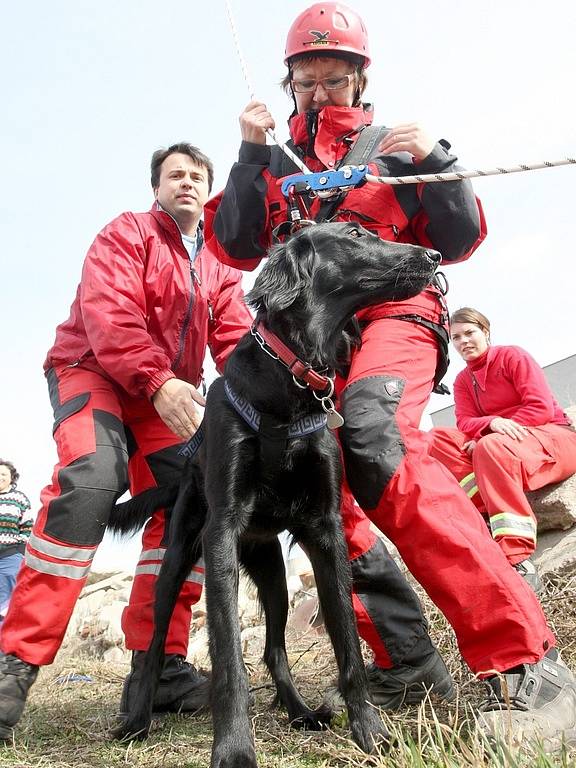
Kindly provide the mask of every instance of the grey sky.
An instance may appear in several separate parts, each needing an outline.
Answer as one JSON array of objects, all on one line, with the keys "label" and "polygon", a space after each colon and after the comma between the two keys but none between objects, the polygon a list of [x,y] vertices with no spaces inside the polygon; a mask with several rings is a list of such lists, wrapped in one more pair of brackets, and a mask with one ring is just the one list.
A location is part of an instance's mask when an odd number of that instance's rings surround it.
[{"label": "grey sky", "polygon": [[[57,325],[66,317],[76,288],[84,255],[97,231],[122,210],[146,210],[151,202],[148,166],[153,149],[180,140],[192,140],[215,160],[217,190],[223,185],[239,143],[238,115],[249,98],[230,32],[224,2],[72,0],[32,1],[25,4],[5,3],[0,34],[0,60],[2,76],[2,184],[0,196],[2,298],[0,302],[2,346],[0,455],[15,461],[21,473],[20,486],[37,508],[40,488],[48,482],[56,455],[51,440],[51,413],[41,366]],[[479,169],[576,155],[576,114],[574,96],[576,5],[572,2],[429,0],[395,3],[390,0],[358,0],[353,4],[363,17],[370,33],[372,57],[367,97],[374,102],[376,123],[420,121],[435,138],[447,137],[463,166]],[[450,308],[474,304],[492,319],[494,343],[515,343],[527,348],[543,365],[575,353],[572,325],[576,292],[572,225],[576,166],[475,181],[488,220],[489,238],[468,263],[447,268]],[[291,104],[280,90],[285,33],[293,19],[309,2],[238,0],[232,3],[242,48],[257,95],[270,106],[283,139]],[[106,544],[95,563],[103,568],[119,557],[119,549]],[[138,545],[122,548],[124,567]],[[449,399],[433,398],[433,409],[449,405]],[[452,379],[460,366],[455,360],[447,381]]]}]

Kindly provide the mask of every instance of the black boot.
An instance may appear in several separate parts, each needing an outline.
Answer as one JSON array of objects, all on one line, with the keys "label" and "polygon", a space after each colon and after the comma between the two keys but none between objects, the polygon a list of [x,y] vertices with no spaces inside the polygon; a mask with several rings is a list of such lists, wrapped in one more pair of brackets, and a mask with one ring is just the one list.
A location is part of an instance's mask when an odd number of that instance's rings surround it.
[{"label": "black boot", "polygon": [[[154,701],[153,712],[192,712],[208,706],[209,700],[210,681],[207,677],[199,673],[193,665],[185,661],[183,657],[176,654],[165,655],[165,662]],[[120,713],[124,714],[130,711],[133,705],[136,692],[136,687],[141,678],[145,657],[145,651],[133,651],[131,671],[125,679],[120,705]]]},{"label": "black boot", "polygon": [[36,679],[39,668],[23,661],[14,655],[0,653],[0,740],[6,741],[12,739],[12,729],[19,721],[23,711],[29,690]]},{"label": "black boot", "polygon": [[[443,659],[435,647],[428,641],[429,650],[422,655],[414,653],[407,659],[391,668],[378,667],[373,663],[366,667],[371,702],[383,709],[392,711],[404,706],[420,704],[430,693],[446,701],[452,701],[455,696],[453,681]],[[335,711],[340,711],[346,706],[336,683],[325,691],[324,703]]]},{"label": "black boot", "polygon": [[428,694],[433,694],[447,701],[453,700],[455,695],[452,678],[441,656],[434,647],[429,655],[414,660],[409,663],[404,662],[394,667],[387,669],[371,664],[367,667],[367,672],[370,692],[373,703],[386,710],[395,710],[404,705],[413,705],[418,704],[426,698]]}]

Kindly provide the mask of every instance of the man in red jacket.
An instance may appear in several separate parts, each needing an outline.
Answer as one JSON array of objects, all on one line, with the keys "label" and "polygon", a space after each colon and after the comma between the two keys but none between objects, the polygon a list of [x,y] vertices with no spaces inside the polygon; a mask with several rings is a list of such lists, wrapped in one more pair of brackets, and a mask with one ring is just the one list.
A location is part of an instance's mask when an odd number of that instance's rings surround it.
[{"label": "man in red jacket", "polygon": [[[194,146],[184,143],[153,153],[150,175],[156,201],[148,213],[123,213],[99,233],[87,254],[78,291],[67,320],[57,328],[55,342],[44,363],[53,411],[58,460],[51,483],[41,493],[41,504],[0,639],[0,739],[10,739],[40,665],[51,664],[62,642],[71,614],[85,581],[114,503],[128,488],[133,495],[179,476],[184,460],[178,450],[197,430],[202,418],[202,367],[207,345],[220,372],[228,355],[250,326],[251,317],[244,303],[238,270],[220,264],[203,245],[201,218],[213,181],[212,162]],[[166,545],[169,510],[159,510],[147,524],[129,603],[122,618],[127,647],[134,651],[131,671],[124,686],[121,709],[125,711],[152,635],[154,590]],[[207,701],[207,680],[185,661],[192,605],[200,598],[204,572],[199,562],[187,578],[171,621],[166,647],[166,661],[154,707],[158,711],[195,710]]]}]

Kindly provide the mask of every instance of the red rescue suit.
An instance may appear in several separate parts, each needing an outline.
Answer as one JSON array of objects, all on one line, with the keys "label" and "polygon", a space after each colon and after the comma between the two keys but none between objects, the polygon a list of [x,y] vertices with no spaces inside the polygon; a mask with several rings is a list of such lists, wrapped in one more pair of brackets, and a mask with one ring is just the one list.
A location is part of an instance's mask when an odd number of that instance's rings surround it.
[{"label": "red rescue suit", "polygon": [[[576,432],[556,401],[539,365],[525,350],[515,346],[491,347],[480,357],[467,363],[467,367],[455,379],[454,393],[458,428],[436,428],[431,431],[430,453],[447,467],[479,509],[488,515],[492,535],[512,565],[531,556],[536,546],[537,522],[525,495],[525,490],[535,490],[548,484],[561,481],[576,472]],[[497,416],[512,419],[529,429],[521,441],[490,430],[490,422]],[[462,448],[469,440],[477,441],[471,455]]]},{"label": "red rescue suit", "polygon": [[[40,507],[1,636],[1,649],[37,666],[51,663],[61,644],[75,604],[85,581],[114,503],[127,489],[134,495],[145,489],[178,479],[185,459],[178,454],[183,442],[161,420],[149,398],[168,379],[178,377],[199,386],[207,345],[220,371],[237,342],[249,328],[252,319],[243,301],[239,272],[219,263],[205,247],[191,263],[174,219],[155,208],[147,214],[124,213],[98,234],[85,259],[81,282],[68,319],[59,326],[45,365],[54,417],[54,434],[59,458],[50,484],[42,491]],[[142,549],[129,602],[122,619],[128,649],[146,650],[152,637],[154,588],[167,542],[167,512],[160,510],[150,519],[144,531]],[[191,608],[201,594],[203,572],[201,562],[187,578],[171,621],[165,652],[187,654]]]},{"label": "red rescue suit", "polygon": [[[507,562],[472,505],[461,492],[452,475],[428,454],[426,437],[418,430],[421,416],[432,389],[440,353],[438,328],[445,318],[445,309],[433,287],[413,299],[374,307],[361,314],[362,348],[354,353],[340,405],[346,423],[340,431],[348,484],[365,513],[397,546],[406,564],[454,626],[463,656],[474,671],[504,670],[522,662],[536,662],[554,642],[534,593]],[[484,218],[468,181],[433,184],[397,186],[367,184],[349,191],[329,218],[336,221],[356,220],[386,238],[416,243],[440,250],[445,264],[467,258],[485,237]],[[374,649],[376,664],[387,667],[405,660],[423,640],[426,628],[413,593],[389,566],[390,561],[368,529],[368,523],[345,488],[343,514],[354,579],[354,600],[360,633]],[[271,243],[273,229],[287,219],[287,205],[279,191],[280,182],[270,173],[271,147],[243,142],[223,193],[209,203],[206,212],[207,240],[222,261],[251,270],[257,265]],[[297,114],[290,121],[291,137],[309,169],[336,168],[364,125],[371,122],[371,110],[328,106],[319,111]],[[416,167],[406,153],[377,157],[370,164],[371,174],[396,176],[454,170],[456,160],[442,142]],[[309,201],[312,219],[321,212],[318,199]]]}]

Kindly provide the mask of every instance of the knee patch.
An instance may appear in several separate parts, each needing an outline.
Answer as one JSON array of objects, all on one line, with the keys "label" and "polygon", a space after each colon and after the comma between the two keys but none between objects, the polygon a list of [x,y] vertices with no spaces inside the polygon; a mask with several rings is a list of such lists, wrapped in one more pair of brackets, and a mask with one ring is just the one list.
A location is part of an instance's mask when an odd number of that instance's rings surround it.
[{"label": "knee patch", "polygon": [[96,446],[95,452],[80,457],[61,469],[58,474],[60,493],[48,506],[45,531],[59,541],[86,546],[99,544],[103,537],[112,506],[128,486],[126,439],[122,422],[118,418],[107,412],[95,410],[93,414]]},{"label": "knee patch", "polygon": [[363,509],[375,509],[388,483],[396,471],[405,454],[405,449],[396,420],[396,413],[406,382],[395,376],[384,375],[364,378],[348,386],[342,394],[342,414],[345,422],[340,431],[347,479],[354,496]]}]

